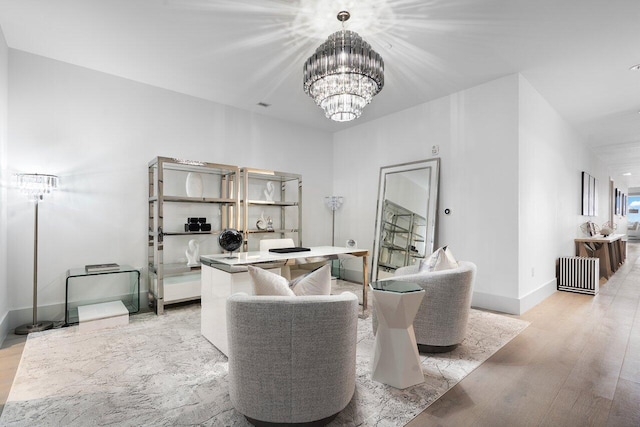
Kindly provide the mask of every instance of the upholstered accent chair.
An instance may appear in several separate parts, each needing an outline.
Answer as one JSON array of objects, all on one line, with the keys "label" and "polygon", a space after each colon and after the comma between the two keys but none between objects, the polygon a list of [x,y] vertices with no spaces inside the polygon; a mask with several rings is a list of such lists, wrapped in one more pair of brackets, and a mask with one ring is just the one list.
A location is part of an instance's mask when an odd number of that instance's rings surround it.
[{"label": "upholstered accent chair", "polygon": [[[458,268],[429,272],[418,272],[418,265],[398,268],[393,279],[409,281],[419,284],[426,292],[413,324],[419,351],[423,353],[437,353],[453,351],[464,339],[466,332],[476,271],[476,265],[470,262],[458,261]],[[377,329],[377,315],[372,311],[372,321],[374,334]]]},{"label": "upholstered accent chair", "polygon": [[347,406],[355,392],[355,373],[358,309],[358,300],[355,294],[347,292],[340,295],[320,296],[252,296],[242,293],[234,294],[227,299],[227,327],[229,347],[229,391],[232,405],[252,423],[258,426],[271,425],[325,425]]}]

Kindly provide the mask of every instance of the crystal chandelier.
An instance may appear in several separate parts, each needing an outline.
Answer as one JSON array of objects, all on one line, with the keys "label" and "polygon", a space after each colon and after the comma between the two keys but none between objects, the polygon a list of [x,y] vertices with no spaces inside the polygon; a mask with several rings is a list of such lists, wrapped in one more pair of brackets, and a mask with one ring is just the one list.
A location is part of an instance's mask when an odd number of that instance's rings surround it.
[{"label": "crystal chandelier", "polygon": [[309,57],[304,66],[304,91],[325,111],[326,117],[339,122],[349,121],[360,117],[362,110],[384,86],[384,61],[376,51],[355,32],[344,29],[344,22],[349,19],[350,15],[348,11],[342,11],[337,14],[337,19],[342,22],[342,30],[334,33]]}]

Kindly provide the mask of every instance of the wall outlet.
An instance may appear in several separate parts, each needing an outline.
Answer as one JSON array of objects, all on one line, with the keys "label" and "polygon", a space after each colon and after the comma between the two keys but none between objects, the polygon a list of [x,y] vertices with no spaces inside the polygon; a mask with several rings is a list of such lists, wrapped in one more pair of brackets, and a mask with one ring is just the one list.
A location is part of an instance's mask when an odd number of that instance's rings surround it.
[{"label": "wall outlet", "polygon": [[433,145],[432,148],[432,154],[434,155],[438,155],[439,153],[439,145]]},{"label": "wall outlet", "polygon": [[535,275],[535,268],[531,268],[531,277],[534,277]]}]

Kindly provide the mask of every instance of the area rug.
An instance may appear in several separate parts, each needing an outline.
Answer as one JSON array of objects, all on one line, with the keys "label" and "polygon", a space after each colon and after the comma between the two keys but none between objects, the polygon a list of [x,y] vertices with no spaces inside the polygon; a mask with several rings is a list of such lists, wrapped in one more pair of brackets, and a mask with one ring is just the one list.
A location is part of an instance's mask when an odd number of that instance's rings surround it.
[{"label": "area rug", "polygon": [[[131,317],[130,325],[82,333],[75,327],[32,334],[28,338],[12,388],[0,420],[1,426],[167,426],[184,425],[221,426],[249,426],[248,422],[232,406],[228,395],[227,358],[200,335],[200,306],[196,305],[167,309],[165,315],[145,314]],[[369,363],[374,343],[370,319],[359,319],[358,328],[356,391],[352,401],[330,425],[371,426],[400,426],[407,423],[529,325],[521,320],[472,309],[470,317],[468,336],[456,351],[438,356],[421,355],[425,383],[401,390],[371,380]]]}]

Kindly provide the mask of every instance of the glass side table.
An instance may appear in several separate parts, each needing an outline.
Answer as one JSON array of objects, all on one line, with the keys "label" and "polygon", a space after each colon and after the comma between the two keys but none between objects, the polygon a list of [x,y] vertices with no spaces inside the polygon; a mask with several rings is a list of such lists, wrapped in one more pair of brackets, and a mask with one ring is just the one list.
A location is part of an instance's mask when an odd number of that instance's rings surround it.
[{"label": "glass side table", "polygon": [[417,313],[425,293],[424,289],[416,283],[394,280],[381,280],[370,284],[373,295],[373,302],[378,318],[378,327],[375,340],[375,345],[371,368],[373,380],[401,389],[424,382],[413,325],[413,321]]},{"label": "glass side table", "polygon": [[78,310],[79,306],[89,305],[114,301],[121,301],[130,313],[135,313],[139,312],[140,276],[140,271],[128,265],[121,265],[117,269],[102,271],[88,272],[83,268],[75,268],[67,270],[66,275],[65,320],[66,325],[79,323]]}]

